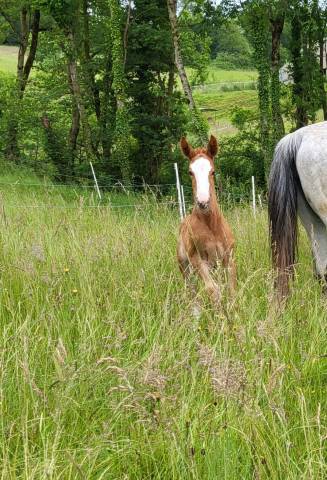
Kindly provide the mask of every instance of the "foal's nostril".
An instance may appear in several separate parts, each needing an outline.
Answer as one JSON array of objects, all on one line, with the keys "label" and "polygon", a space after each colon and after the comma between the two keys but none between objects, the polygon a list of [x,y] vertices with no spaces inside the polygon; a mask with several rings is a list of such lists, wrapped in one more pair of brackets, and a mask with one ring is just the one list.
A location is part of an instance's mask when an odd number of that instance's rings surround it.
[{"label": "foal's nostril", "polygon": [[207,203],[205,202],[198,202],[198,205],[200,209],[205,209],[207,207]]}]

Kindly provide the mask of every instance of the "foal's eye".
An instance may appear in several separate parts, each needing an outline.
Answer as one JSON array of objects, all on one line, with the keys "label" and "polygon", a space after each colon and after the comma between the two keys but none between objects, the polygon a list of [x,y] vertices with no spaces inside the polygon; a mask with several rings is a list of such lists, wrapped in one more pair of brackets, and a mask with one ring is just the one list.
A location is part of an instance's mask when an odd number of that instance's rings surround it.
[{"label": "foal's eye", "polygon": [[193,175],[193,173],[190,169],[189,173],[192,177]]},{"label": "foal's eye", "polygon": [[212,170],[210,174],[213,176],[215,174],[214,170],[213,172]]}]

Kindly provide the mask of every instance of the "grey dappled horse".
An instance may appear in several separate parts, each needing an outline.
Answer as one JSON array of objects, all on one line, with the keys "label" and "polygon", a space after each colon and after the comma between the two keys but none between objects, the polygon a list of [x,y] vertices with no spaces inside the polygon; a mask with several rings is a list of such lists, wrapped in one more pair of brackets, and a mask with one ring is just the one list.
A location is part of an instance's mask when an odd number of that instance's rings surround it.
[{"label": "grey dappled horse", "polygon": [[320,279],[326,279],[327,259],[327,122],[323,122],[304,127],[284,137],[276,147],[270,173],[268,206],[273,264],[277,271],[276,287],[280,297],[285,297],[288,292],[288,281],[293,272],[294,265],[296,258],[297,236],[297,213],[298,213],[311,242],[316,272]]}]

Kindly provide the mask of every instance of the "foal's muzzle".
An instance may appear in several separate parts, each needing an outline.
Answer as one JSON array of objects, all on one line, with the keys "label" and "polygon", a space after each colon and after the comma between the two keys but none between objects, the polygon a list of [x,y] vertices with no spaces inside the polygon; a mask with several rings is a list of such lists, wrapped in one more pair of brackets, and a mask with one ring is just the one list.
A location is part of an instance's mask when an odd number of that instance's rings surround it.
[{"label": "foal's muzzle", "polygon": [[209,202],[201,202],[197,201],[197,206],[198,206],[200,210],[206,210],[208,208],[209,204]]}]

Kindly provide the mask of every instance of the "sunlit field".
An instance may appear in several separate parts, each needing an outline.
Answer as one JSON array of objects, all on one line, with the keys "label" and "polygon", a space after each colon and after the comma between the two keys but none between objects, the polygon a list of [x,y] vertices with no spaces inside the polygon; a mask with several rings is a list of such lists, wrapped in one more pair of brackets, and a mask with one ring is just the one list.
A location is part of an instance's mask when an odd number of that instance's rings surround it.
[{"label": "sunlit field", "polygon": [[256,70],[222,70],[221,68],[217,68],[214,64],[209,67],[209,73],[207,78],[206,83],[233,82],[248,82],[257,80],[258,74]]},{"label": "sunlit field", "polygon": [[[231,121],[232,114],[235,108],[244,108],[248,110],[257,110],[258,106],[258,95],[255,89],[257,78],[257,71],[253,70],[224,70],[212,64],[208,69],[208,76],[203,86],[198,86],[192,91],[197,105],[203,113],[209,124],[212,132],[219,137],[222,135],[229,135],[237,132],[236,128],[232,126]],[[189,75],[193,76],[191,70]]]},{"label": "sunlit field", "polygon": [[256,90],[224,91],[218,90],[207,92],[199,90],[194,90],[194,97],[197,104],[203,113],[209,124],[212,132],[219,137],[223,134],[223,135],[236,133],[237,129],[231,125],[231,118],[235,108],[242,108],[254,111],[258,108],[258,95]]},{"label": "sunlit field", "polygon": [[15,73],[17,69],[17,62],[18,48],[14,46],[0,45],[0,71],[4,73]]},{"label": "sunlit field", "polygon": [[[242,70],[244,69],[227,70],[217,67],[213,62],[208,68],[208,75],[205,81],[205,84],[217,83],[226,82],[248,82],[257,80],[258,74],[256,70]],[[193,70],[188,67],[187,71],[191,79],[194,75]]]},{"label": "sunlit field", "polygon": [[178,214],[176,206],[163,205],[150,198],[134,198],[139,206],[122,208],[98,207],[95,196],[62,193],[49,189],[0,186],[1,264],[0,339],[1,377],[1,479],[7,479],[205,479],[326,479],[326,385],[327,363],[326,307],[319,286],[313,278],[310,253],[305,236],[301,231],[300,258],[293,294],[285,311],[278,317],[269,312],[272,284],[268,250],[266,210],[259,210],[255,218],[248,206],[224,210],[237,238],[238,289],[235,299],[224,300],[220,311],[213,311],[203,291],[199,294],[203,304],[203,314],[198,321],[191,315],[192,299],[184,285],[175,261]]}]

